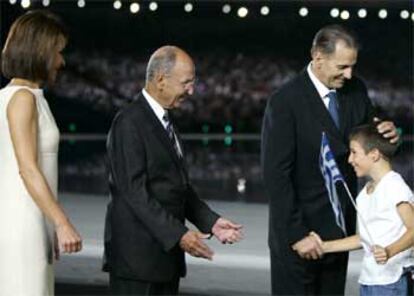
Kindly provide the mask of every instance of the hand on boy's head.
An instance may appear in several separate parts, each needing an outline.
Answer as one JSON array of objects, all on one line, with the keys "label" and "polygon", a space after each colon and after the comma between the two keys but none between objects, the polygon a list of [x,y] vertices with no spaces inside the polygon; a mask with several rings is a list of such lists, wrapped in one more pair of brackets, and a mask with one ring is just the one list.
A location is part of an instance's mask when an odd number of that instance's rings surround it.
[{"label": "hand on boy's head", "polygon": [[373,120],[375,122],[381,122],[377,125],[378,132],[382,134],[384,138],[390,139],[390,143],[396,144],[399,140],[400,136],[398,132],[396,127],[392,121],[382,121],[378,118],[376,116]]},{"label": "hand on boy's head", "polygon": [[375,245],[372,247],[372,251],[375,259],[377,263],[383,265],[381,264],[386,264],[386,263],[388,260],[388,254],[385,248],[382,247],[377,245]]}]

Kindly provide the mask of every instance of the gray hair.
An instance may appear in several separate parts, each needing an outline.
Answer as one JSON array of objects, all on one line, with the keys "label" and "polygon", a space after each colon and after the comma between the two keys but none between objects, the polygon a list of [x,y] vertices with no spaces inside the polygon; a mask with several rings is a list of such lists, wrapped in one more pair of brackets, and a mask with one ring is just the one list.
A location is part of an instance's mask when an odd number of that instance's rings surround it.
[{"label": "gray hair", "polygon": [[313,54],[315,51],[319,51],[325,54],[331,54],[335,52],[337,41],[343,41],[347,47],[359,50],[360,46],[358,41],[354,33],[344,27],[340,25],[329,25],[319,30],[315,36],[313,40],[311,51]]},{"label": "gray hair", "polygon": [[159,73],[169,74],[175,65],[176,61],[177,52],[177,48],[173,46],[164,46],[155,52],[151,57],[148,63],[146,71],[146,81],[147,83],[151,81],[155,78],[156,74]]}]

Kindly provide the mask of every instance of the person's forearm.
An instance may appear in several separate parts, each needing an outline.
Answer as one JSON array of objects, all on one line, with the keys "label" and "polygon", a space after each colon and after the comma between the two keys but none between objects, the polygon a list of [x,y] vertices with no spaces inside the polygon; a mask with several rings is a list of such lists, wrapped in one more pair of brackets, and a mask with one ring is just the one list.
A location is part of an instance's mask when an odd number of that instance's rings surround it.
[{"label": "person's forearm", "polygon": [[359,235],[354,235],[352,236],[341,239],[329,241],[324,241],[322,245],[322,246],[324,253],[328,253],[339,252],[349,251],[358,249],[362,248]]},{"label": "person's forearm", "polygon": [[50,189],[44,176],[41,172],[37,167],[31,166],[33,167],[25,167],[20,169],[20,175],[28,192],[33,200],[43,213],[56,227],[69,223],[68,219],[63,210],[58,203]]},{"label": "person's forearm", "polygon": [[414,246],[414,228],[409,228],[411,229],[407,229],[407,230],[402,237],[395,242],[385,248],[388,256],[388,258],[390,258],[396,255],[401,252],[406,250]]}]

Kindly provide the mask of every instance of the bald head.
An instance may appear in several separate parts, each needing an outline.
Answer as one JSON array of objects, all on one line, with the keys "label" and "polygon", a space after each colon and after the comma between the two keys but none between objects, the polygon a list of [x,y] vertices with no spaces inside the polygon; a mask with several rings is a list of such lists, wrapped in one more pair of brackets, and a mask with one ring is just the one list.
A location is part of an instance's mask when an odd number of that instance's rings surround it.
[{"label": "bald head", "polygon": [[193,64],[191,57],[183,50],[175,46],[166,45],[160,48],[155,51],[151,56],[147,66],[146,75],[146,83],[153,82],[157,74],[169,75],[173,69],[177,62],[185,62]]},{"label": "bald head", "polygon": [[183,50],[174,46],[164,46],[155,51],[150,58],[147,68],[145,89],[163,108],[168,109],[178,107],[183,100],[192,95],[194,91],[195,73],[195,66],[190,56]]}]

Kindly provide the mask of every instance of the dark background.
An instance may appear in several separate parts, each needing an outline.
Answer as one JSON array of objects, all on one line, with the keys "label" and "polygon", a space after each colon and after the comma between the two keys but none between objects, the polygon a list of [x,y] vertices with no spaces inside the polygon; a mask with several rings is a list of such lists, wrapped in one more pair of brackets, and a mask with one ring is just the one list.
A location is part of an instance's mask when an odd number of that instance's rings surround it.
[{"label": "dark background", "polygon": [[[367,84],[370,96],[381,117],[392,120],[403,130],[404,142],[396,159],[396,169],[403,174],[409,184],[413,185],[413,133],[414,111],[413,78],[413,40],[412,1],[165,1],[158,1],[157,11],[149,11],[149,1],[139,1],[140,11],[136,14],[130,13],[129,6],[132,1],[122,1],[122,9],[114,10],[112,1],[98,1],[86,0],[85,8],[79,8],[76,1],[52,0],[48,9],[60,15],[69,29],[70,39],[65,51],[66,67],[62,70],[54,87],[45,91],[63,137],[60,150],[60,187],[62,191],[97,193],[106,193],[105,137],[113,117],[120,108],[128,104],[144,85],[146,63],[151,53],[160,46],[170,44],[182,47],[194,57],[198,81],[195,95],[174,112],[176,123],[185,140],[185,148],[191,176],[204,198],[239,199],[251,201],[263,201],[259,163],[261,122],[268,96],[309,64],[311,42],[316,32],[324,25],[338,23],[345,25],[356,32],[362,45],[355,71]],[[15,18],[25,12],[19,1],[13,5],[6,1],[1,1],[1,45],[3,46],[9,27]],[[332,18],[329,13],[333,7],[350,12],[350,19]],[[237,17],[237,9],[243,6],[249,9],[247,18]],[[368,16],[362,19],[356,15],[360,8],[367,8]],[[388,10],[388,18],[380,19],[377,13],[384,8]],[[297,13],[301,7],[307,7],[309,14],[304,18]],[[270,14],[266,16],[259,14],[263,5],[270,7]],[[184,5],[189,2],[195,7],[191,13],[184,12]],[[42,1],[33,1],[30,9],[43,8]],[[231,13],[223,14],[222,8],[224,4],[231,4]],[[399,17],[402,10],[409,10],[410,16],[407,20]],[[9,83],[2,77],[1,85]]]}]

